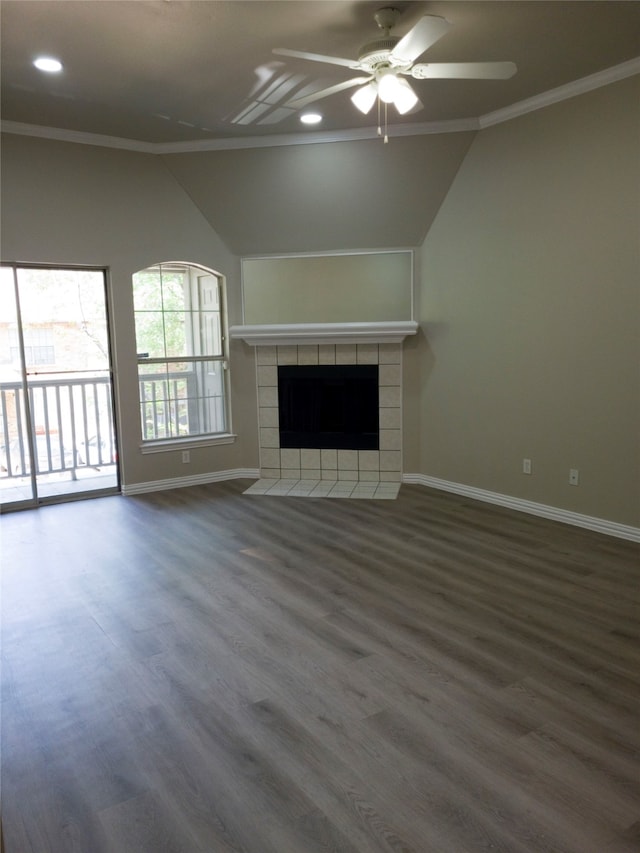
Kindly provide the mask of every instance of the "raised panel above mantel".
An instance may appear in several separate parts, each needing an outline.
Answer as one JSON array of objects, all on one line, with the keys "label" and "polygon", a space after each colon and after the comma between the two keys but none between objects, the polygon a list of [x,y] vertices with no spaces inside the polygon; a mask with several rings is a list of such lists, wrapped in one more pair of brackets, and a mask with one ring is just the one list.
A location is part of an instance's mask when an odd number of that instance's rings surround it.
[{"label": "raised panel above mantel", "polygon": [[409,250],[389,250],[315,255],[297,255],[242,259],[243,322],[247,324],[333,324],[405,321],[413,319],[413,252]]},{"label": "raised panel above mantel", "polygon": [[237,325],[230,328],[231,339],[240,339],[252,346],[327,344],[388,343],[401,343],[406,337],[417,333],[418,323],[411,320],[405,321],[330,323],[247,325]]}]

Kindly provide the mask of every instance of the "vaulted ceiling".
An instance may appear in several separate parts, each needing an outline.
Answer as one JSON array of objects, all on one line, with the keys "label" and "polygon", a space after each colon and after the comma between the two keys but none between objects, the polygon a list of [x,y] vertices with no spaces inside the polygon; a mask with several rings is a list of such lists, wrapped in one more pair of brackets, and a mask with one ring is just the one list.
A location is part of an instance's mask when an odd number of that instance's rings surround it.
[{"label": "vaulted ceiling", "polygon": [[[278,47],[357,60],[361,46],[381,35],[373,16],[385,0],[90,0],[0,0],[2,128],[10,133],[110,146],[162,155],[167,168],[234,253],[249,254],[418,245],[422,241],[478,129],[556,99],[553,92],[579,93],[581,81],[640,73],[640,2],[518,1],[393,2],[400,14],[392,33],[402,37],[425,15],[443,16],[452,27],[419,58],[421,62],[512,61],[518,68],[513,78],[500,80],[410,79],[424,106],[401,117],[389,107],[389,146],[376,139],[377,110],[365,116],[353,106],[347,89],[312,104],[322,115],[322,124],[309,129],[300,124],[300,111],[285,106],[291,97],[348,80],[355,72],[346,67],[272,53]],[[37,71],[31,62],[39,55],[56,56],[63,64],[62,72],[50,76]],[[335,140],[341,145],[302,144]]]},{"label": "vaulted ceiling", "polygon": [[412,247],[421,244],[473,139],[473,133],[401,137],[384,146],[379,140],[348,141],[337,145],[305,145],[176,154],[163,157],[169,169],[232,251],[239,255],[302,252],[329,249]]}]

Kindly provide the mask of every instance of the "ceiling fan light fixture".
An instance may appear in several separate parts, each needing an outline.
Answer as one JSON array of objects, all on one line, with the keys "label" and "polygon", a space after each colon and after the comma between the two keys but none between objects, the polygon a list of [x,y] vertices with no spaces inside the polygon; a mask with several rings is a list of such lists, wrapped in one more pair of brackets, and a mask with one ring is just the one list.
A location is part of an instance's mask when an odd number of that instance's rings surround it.
[{"label": "ceiling fan light fixture", "polygon": [[414,91],[407,81],[401,78],[396,78],[397,85],[393,103],[397,110],[402,116],[415,107],[419,100]]},{"label": "ceiling fan light fixture", "polygon": [[392,68],[385,68],[378,73],[377,78],[377,86],[380,99],[386,104],[394,103],[399,86],[399,80],[395,72]]},{"label": "ceiling fan light fixture", "polygon": [[351,97],[353,104],[365,115],[369,113],[375,102],[378,95],[378,91],[375,82],[371,82],[355,91]]}]

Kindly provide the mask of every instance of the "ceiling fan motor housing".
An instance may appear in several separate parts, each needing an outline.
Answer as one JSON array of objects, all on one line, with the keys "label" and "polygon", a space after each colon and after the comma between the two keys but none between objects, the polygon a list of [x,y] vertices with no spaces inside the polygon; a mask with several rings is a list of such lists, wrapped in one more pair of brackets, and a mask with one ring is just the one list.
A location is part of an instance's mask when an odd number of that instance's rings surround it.
[{"label": "ceiling fan motor housing", "polygon": [[401,14],[400,10],[394,7],[386,7],[378,10],[374,15],[374,19],[380,28],[387,31],[393,28]]},{"label": "ceiling fan motor housing", "polygon": [[384,31],[384,35],[365,44],[360,50],[358,60],[359,66],[365,70],[373,72],[382,65],[394,64],[390,61],[390,54],[401,39],[390,35],[390,29],[394,27],[400,14],[399,9],[392,7],[385,7],[377,11],[374,16],[379,28]]},{"label": "ceiling fan motor housing", "polygon": [[373,71],[381,63],[389,63],[389,58],[392,51],[399,41],[399,37],[387,36],[375,40],[368,43],[361,48],[358,59],[358,64],[368,70]]}]

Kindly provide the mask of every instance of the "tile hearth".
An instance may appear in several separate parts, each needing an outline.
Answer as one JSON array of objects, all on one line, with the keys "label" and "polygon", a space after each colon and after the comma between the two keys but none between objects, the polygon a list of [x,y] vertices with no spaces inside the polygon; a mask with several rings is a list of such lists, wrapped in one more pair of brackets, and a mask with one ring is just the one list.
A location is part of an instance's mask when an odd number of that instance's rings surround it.
[{"label": "tile hearth", "polygon": [[400,483],[372,481],[367,482],[340,480],[311,480],[273,479],[263,478],[251,485],[243,494],[297,497],[359,499],[379,499],[392,500],[398,497]]}]

